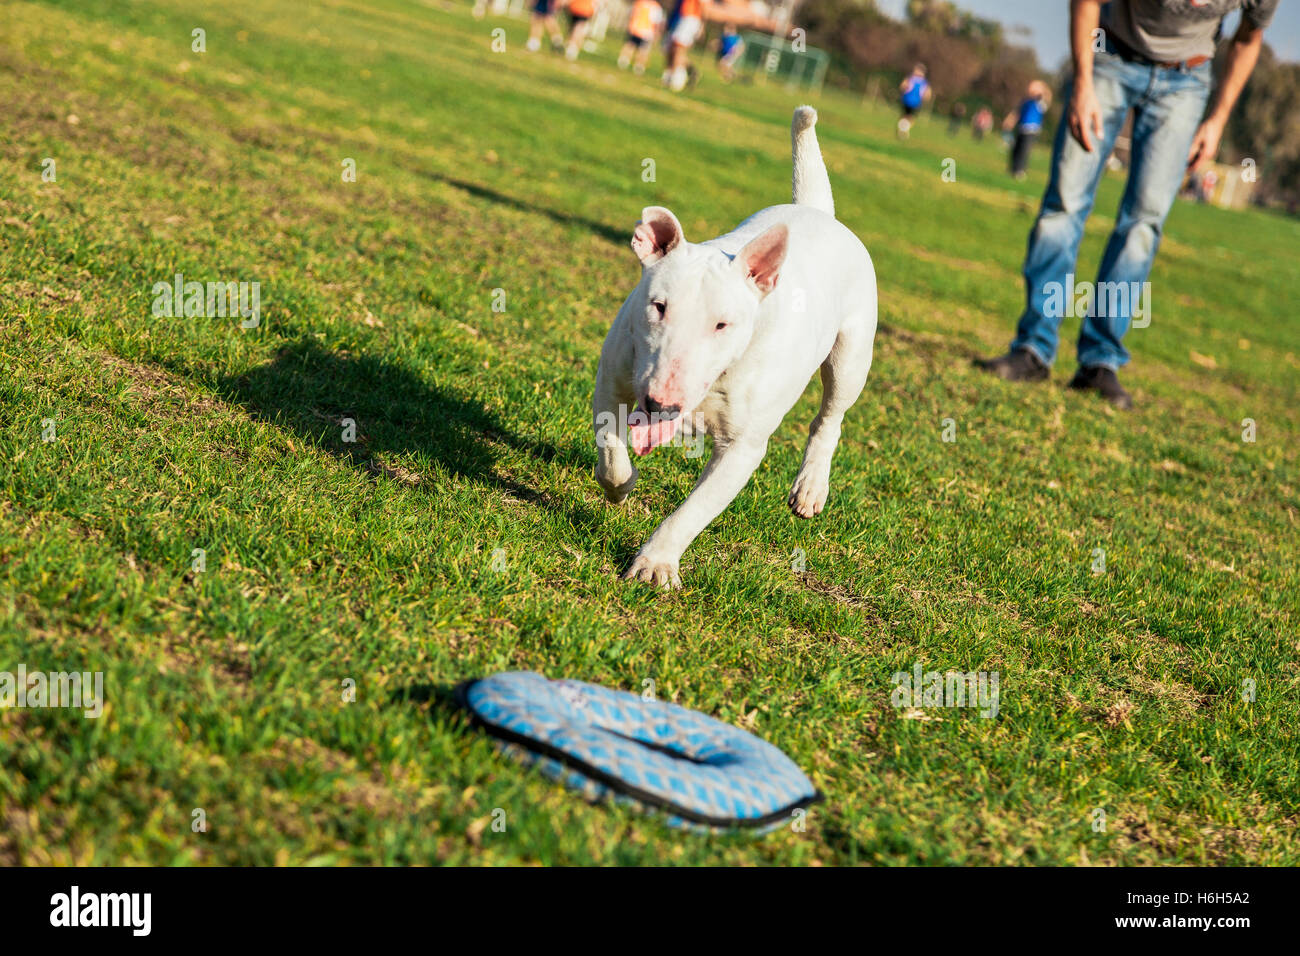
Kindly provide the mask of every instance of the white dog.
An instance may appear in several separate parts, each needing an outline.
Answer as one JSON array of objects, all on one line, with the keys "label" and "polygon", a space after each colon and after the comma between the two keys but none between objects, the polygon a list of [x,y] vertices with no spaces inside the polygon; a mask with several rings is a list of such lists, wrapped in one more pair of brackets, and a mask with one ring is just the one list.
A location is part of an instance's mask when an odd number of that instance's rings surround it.
[{"label": "white dog", "polygon": [[765,455],[768,439],[802,394],[814,370],[820,368],[824,392],[788,502],[795,514],[809,519],[823,510],[828,495],[831,460],[840,435],[842,418],[864,386],[870,368],[877,321],[876,283],[872,262],[862,243],[835,218],[831,188],[814,130],[816,111],[806,105],[795,110],[792,124],[793,204],[768,207],[745,220],[732,232],[700,244],[686,242],[678,219],[665,207],[644,208],[631,243],[643,266],[641,280],[620,309],[602,348],[593,403],[598,460],[594,474],[609,501],[620,504],[630,493],[638,476],[624,441],[624,427],[638,456],[686,431],[708,433],[715,449],[692,492],[643,545],[624,577],[667,587],[680,587],[679,559],[691,542],[739,493]]}]

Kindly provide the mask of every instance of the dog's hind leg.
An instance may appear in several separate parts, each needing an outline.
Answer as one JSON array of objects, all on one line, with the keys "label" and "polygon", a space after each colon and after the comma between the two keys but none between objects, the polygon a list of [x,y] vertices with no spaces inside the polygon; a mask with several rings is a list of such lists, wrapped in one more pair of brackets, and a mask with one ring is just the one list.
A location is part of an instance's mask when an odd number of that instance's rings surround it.
[{"label": "dog's hind leg", "polygon": [[857,312],[846,319],[828,357],[820,367],[823,392],[820,409],[810,425],[809,436],[801,466],[788,498],[788,504],[795,515],[808,519],[822,512],[828,496],[831,461],[840,436],[843,417],[859,396],[865,384],[872,363],[875,323],[874,309],[872,314]]}]

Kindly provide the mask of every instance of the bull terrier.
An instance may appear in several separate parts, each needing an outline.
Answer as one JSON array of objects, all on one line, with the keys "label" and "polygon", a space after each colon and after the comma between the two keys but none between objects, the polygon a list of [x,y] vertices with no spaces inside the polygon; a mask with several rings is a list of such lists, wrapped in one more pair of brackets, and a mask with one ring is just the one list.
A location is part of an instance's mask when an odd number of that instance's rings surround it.
[{"label": "bull terrier", "polygon": [[645,207],[630,242],[642,266],[641,279],[617,314],[602,347],[593,400],[594,430],[599,454],[594,476],[610,503],[624,502],[639,476],[629,457],[625,434],[639,457],[683,434],[707,433],[713,441],[713,452],[688,498],[646,540],[623,577],[666,588],[680,587],[679,562],[684,551],[741,491],[765,455],[769,439],[802,394],[814,371],[820,368],[823,393],[787,504],[797,516],[809,519],[823,511],[827,500],[832,456],[840,436],[843,417],[862,391],[871,365],[877,321],[877,291],[873,263],[861,240],[835,218],[831,187],[814,129],[817,113],[805,105],[794,111],[792,126],[793,202],[762,209],[725,235],[698,244],[686,241],[678,219],[667,207]]}]

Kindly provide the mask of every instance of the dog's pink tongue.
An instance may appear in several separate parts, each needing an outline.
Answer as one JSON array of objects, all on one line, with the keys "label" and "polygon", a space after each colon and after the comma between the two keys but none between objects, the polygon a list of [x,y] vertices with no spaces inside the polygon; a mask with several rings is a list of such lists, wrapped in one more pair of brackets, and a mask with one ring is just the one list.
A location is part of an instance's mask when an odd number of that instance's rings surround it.
[{"label": "dog's pink tongue", "polygon": [[638,455],[645,455],[652,449],[671,440],[677,429],[679,419],[674,418],[670,420],[659,420],[649,424],[638,424],[629,426],[629,435],[633,449]]}]

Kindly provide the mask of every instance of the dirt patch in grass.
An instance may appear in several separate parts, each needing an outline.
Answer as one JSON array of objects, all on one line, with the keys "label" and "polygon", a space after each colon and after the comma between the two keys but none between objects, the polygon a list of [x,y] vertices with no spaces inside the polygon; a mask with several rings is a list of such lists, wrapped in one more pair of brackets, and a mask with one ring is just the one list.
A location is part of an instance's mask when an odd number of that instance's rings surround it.
[{"label": "dirt patch in grass", "polygon": [[219,407],[220,402],[208,396],[195,394],[190,388],[162,369],[127,360],[112,354],[99,352],[91,354],[106,368],[111,369],[131,382],[127,389],[139,396],[143,409],[152,413],[166,413],[168,417],[179,418],[191,415],[208,413]]},{"label": "dirt patch in grass", "polygon": [[825,581],[812,572],[806,571],[797,575],[797,580],[801,586],[835,603],[869,611],[882,625],[885,621],[878,613],[871,601],[863,597],[844,585]]},{"label": "dirt patch in grass", "polygon": [[1202,693],[1192,686],[1176,680],[1154,680],[1132,673],[1129,677],[1129,683],[1133,688],[1175,708],[1185,717],[1189,718],[1210,706],[1214,700],[1213,696]]}]

